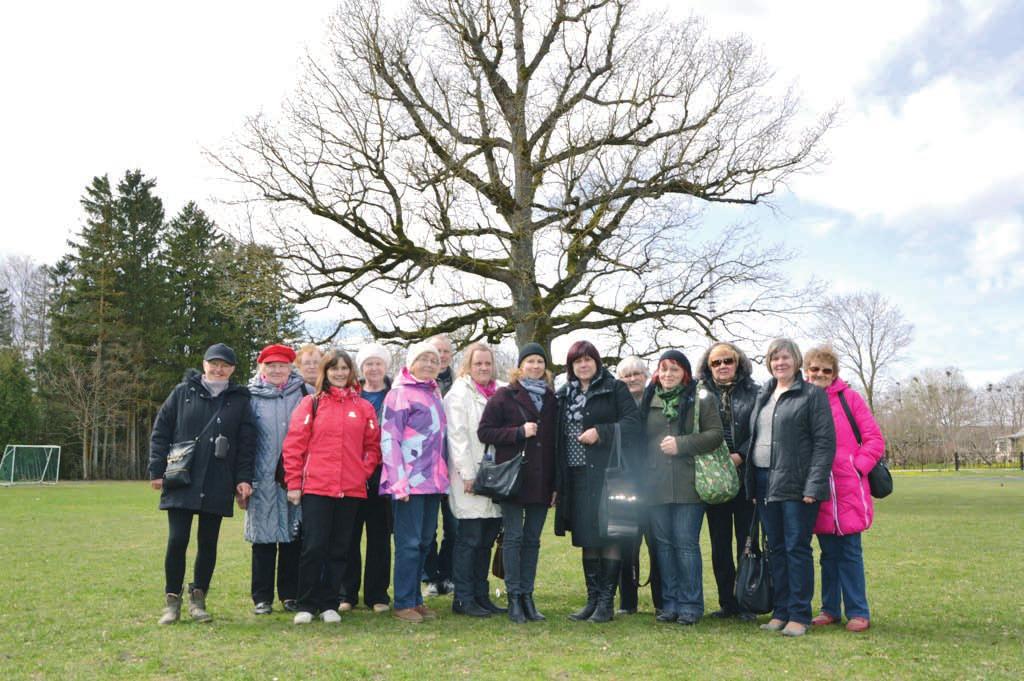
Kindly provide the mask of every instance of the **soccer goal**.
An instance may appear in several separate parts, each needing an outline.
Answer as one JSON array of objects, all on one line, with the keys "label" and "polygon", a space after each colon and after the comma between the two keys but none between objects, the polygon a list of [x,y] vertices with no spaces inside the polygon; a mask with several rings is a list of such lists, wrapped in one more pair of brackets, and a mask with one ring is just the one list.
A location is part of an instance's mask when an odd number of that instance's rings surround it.
[{"label": "soccer goal", "polygon": [[6,486],[26,483],[53,484],[58,483],[61,447],[53,445],[14,445],[8,444],[5,448],[0,464],[0,485]]}]

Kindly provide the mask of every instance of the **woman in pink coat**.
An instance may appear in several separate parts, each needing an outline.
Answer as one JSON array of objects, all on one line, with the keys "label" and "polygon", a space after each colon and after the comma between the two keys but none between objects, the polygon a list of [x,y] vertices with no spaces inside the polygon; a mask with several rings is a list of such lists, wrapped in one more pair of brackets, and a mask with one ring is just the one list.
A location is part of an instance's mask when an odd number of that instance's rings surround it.
[{"label": "woman in pink coat", "polygon": [[[819,347],[811,350],[804,356],[809,380],[827,392],[835,426],[837,449],[829,479],[831,498],[821,503],[814,531],[818,537],[820,549],[822,604],[821,613],[811,621],[816,626],[840,623],[844,604],[848,630],[854,632],[865,631],[871,625],[867,600],[861,534],[870,527],[873,519],[873,504],[866,476],[884,455],[885,444],[880,429],[863,398],[838,377],[838,360],[831,348]],[[859,444],[844,405],[844,400],[861,435]]]}]

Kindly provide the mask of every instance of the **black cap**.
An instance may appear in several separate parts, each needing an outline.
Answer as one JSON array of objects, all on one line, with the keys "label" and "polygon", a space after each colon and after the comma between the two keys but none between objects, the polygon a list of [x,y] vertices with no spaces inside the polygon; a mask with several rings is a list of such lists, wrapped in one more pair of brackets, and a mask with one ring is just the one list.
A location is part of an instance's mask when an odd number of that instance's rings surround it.
[{"label": "black cap", "polygon": [[539,343],[531,342],[524,345],[519,352],[517,366],[522,365],[523,360],[529,356],[534,355],[540,355],[544,360],[546,366],[549,362],[547,356],[542,346]]},{"label": "black cap", "polygon": [[208,348],[204,355],[204,361],[210,361],[216,359],[222,360],[233,366],[237,365],[237,358],[234,350],[225,344],[221,343],[216,343]]},{"label": "black cap", "polygon": [[692,374],[691,364],[685,354],[678,350],[671,349],[664,352],[659,359],[659,365],[662,360],[670,360],[675,362],[682,366],[686,370],[687,374]]}]

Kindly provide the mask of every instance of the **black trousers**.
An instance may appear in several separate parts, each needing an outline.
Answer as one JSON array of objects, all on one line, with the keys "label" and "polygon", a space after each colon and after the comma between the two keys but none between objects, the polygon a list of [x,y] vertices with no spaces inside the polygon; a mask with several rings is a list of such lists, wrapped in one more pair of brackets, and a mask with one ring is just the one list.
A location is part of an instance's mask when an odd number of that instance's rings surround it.
[{"label": "black trousers", "polygon": [[705,506],[710,540],[713,569],[719,595],[718,600],[722,610],[732,613],[740,612],[739,606],[734,594],[736,575],[736,566],[747,538],[754,511],[754,504],[746,498],[745,489],[741,486],[740,491],[735,498],[726,503]]},{"label": "black trousers", "polygon": [[309,494],[304,494],[301,499],[302,509],[302,534],[298,586],[298,605],[301,610],[315,613],[339,607],[338,595],[343,568],[344,557],[349,547],[356,514],[360,500],[352,497],[335,498]]},{"label": "black trousers", "polygon": [[640,553],[642,541],[646,541],[649,563],[650,576],[649,583],[651,588],[653,605],[659,611],[662,607],[662,593],[660,573],[656,556],[657,552],[649,519],[645,519],[641,527],[641,532],[633,543],[621,547],[622,557],[619,588],[620,592],[620,608],[624,610],[636,610],[638,606],[638,589],[637,585],[642,579],[640,564]]},{"label": "black trousers", "polygon": [[169,531],[165,557],[165,593],[181,594],[182,590],[186,566],[186,553],[190,539],[193,516],[198,514],[197,542],[198,546],[194,568],[193,582],[189,586],[208,592],[216,562],[218,539],[222,516],[182,509],[167,509]]},{"label": "black trousers", "polygon": [[455,589],[455,598],[465,603],[488,594],[489,586],[488,582],[491,560],[491,550],[502,526],[502,517],[494,518],[464,518],[459,520],[456,540],[453,553],[453,578]]},{"label": "black trousers", "polygon": [[439,583],[452,578],[452,558],[457,532],[458,521],[450,510],[448,496],[444,495],[441,502],[442,530],[442,539],[439,550],[436,538],[431,544],[426,559],[422,581],[434,583]]},{"label": "black trousers", "polygon": [[298,568],[301,550],[301,539],[286,543],[256,543],[252,544],[251,583],[251,595],[254,603],[274,601],[275,573],[275,562],[277,593],[281,601],[297,598],[298,584]]},{"label": "black trousers", "polygon": [[[354,605],[358,603],[362,572],[363,576],[364,602],[367,606],[390,603],[388,592],[391,574],[391,536],[393,529],[392,501],[390,496],[372,496],[360,502],[348,551],[345,557],[341,591],[339,601],[344,601]],[[365,572],[362,564],[361,541],[364,528],[366,533],[366,547]]]}]

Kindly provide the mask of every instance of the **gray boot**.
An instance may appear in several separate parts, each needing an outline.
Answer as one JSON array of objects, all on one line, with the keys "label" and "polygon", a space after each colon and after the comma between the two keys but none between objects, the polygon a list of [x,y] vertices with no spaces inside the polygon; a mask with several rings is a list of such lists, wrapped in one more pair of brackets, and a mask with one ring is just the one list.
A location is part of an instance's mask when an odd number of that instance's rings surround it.
[{"label": "gray boot", "polygon": [[194,588],[190,588],[189,593],[189,604],[188,611],[194,622],[205,623],[212,621],[212,617],[206,610],[206,592],[200,589]]},{"label": "gray boot", "polygon": [[166,604],[163,613],[158,622],[161,625],[167,625],[175,623],[180,619],[181,603],[181,595],[168,593],[166,596]]}]

